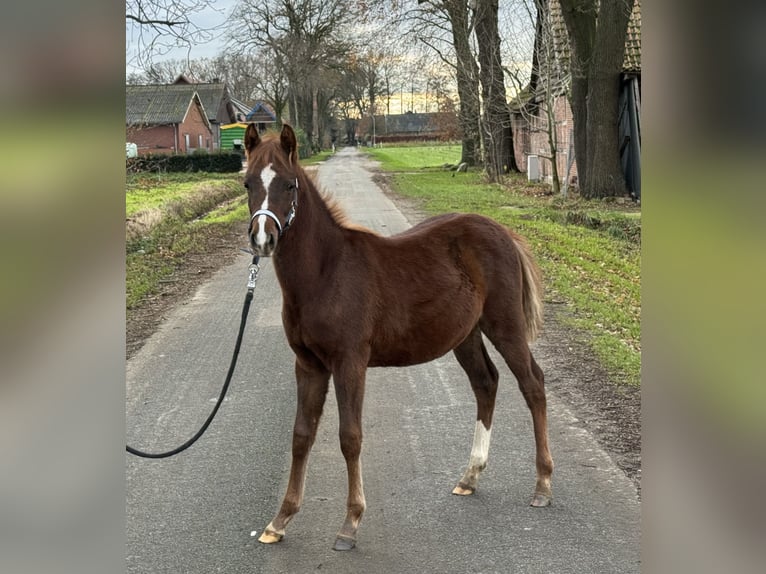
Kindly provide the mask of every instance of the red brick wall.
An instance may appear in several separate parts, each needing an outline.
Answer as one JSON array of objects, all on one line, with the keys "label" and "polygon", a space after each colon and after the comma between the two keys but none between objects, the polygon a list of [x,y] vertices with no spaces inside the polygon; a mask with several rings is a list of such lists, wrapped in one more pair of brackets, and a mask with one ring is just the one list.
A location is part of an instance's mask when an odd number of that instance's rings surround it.
[{"label": "red brick wall", "polygon": [[[538,110],[537,114],[531,117],[527,114],[514,113],[512,117],[514,136],[514,147],[517,164],[522,172],[527,172],[527,159],[529,155],[538,155],[541,175],[544,181],[550,182],[552,174],[552,160],[541,157],[551,155],[548,141],[547,124],[547,116],[543,110]],[[561,96],[555,102],[554,109],[557,137],[557,165],[560,180],[563,184],[567,168],[567,153],[574,154],[573,141],[570,149],[570,142],[573,137],[573,119],[567,96]],[[577,166],[574,162],[568,175],[570,183],[576,183],[577,173]]]},{"label": "red brick wall", "polygon": [[126,128],[126,142],[136,143],[138,147],[138,152],[140,155],[152,153],[175,153],[174,130],[174,126],[170,125],[162,126],[130,127]]},{"label": "red brick wall", "polygon": [[[183,153],[190,153],[199,148],[203,148],[210,152],[213,148],[213,135],[198,105],[191,105],[183,122],[179,126],[179,150]],[[187,150],[186,142],[188,134],[189,145]]]},{"label": "red brick wall", "polygon": [[[153,153],[190,153],[200,147],[207,149],[210,153],[213,149],[213,135],[198,105],[192,103],[183,122],[177,125],[170,125],[135,127],[126,127],[126,142],[137,143],[139,155]],[[187,133],[189,137],[189,145],[187,150],[186,139]],[[176,142],[176,128],[178,133]]]}]

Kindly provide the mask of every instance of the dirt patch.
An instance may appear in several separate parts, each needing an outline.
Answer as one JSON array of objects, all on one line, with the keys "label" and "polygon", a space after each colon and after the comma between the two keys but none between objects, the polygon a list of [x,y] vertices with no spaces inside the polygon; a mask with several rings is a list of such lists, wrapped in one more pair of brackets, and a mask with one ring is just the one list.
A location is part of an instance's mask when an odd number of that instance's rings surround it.
[{"label": "dirt patch", "polygon": [[141,348],[145,340],[154,333],[170,311],[177,305],[182,304],[192,297],[198,287],[213,275],[217,270],[230,263],[239,255],[238,247],[246,245],[246,221],[227,229],[216,226],[209,226],[200,241],[204,249],[186,255],[176,266],[171,276],[161,282],[161,290],[157,293],[146,297],[126,313],[126,355],[129,359]]},{"label": "dirt patch", "polygon": [[[535,344],[535,354],[541,364],[545,362],[548,371],[557,372],[556,377],[548,376],[546,383],[548,389],[568,405],[581,424],[591,432],[614,461],[634,481],[640,496],[641,482],[641,397],[639,388],[614,382],[589,349],[587,342],[580,334],[566,325],[564,320],[568,312],[565,305],[556,301],[546,301],[546,318],[542,339]],[[162,283],[162,291],[141,301],[136,307],[127,311],[126,350],[128,359],[140,349],[146,339],[154,333],[170,311],[176,306],[185,303],[214,272],[233,261],[238,254],[238,247],[244,244],[246,221],[232,229],[211,228],[205,237],[204,249],[185,257],[168,279]],[[375,174],[374,180],[405,215],[412,225],[428,216],[417,201],[400,197],[391,191],[383,174]]]},{"label": "dirt patch", "polygon": [[535,355],[540,363],[544,357],[547,373],[556,373],[555,377],[547,374],[546,388],[567,404],[581,425],[594,435],[616,464],[634,482],[640,496],[641,488],[641,387],[615,382],[600,364],[589,347],[583,335],[565,325],[564,320],[569,311],[563,303],[546,301],[545,306],[546,317],[542,337],[535,344]]}]

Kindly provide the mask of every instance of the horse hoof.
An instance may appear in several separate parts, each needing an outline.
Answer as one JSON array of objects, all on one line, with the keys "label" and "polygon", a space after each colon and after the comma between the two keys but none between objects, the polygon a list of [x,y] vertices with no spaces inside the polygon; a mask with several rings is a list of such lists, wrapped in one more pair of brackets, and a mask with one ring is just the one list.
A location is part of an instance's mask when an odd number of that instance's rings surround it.
[{"label": "horse hoof", "polygon": [[474,494],[475,490],[474,488],[462,486],[463,485],[459,484],[453,489],[452,494],[462,496],[466,496]]},{"label": "horse hoof", "polygon": [[347,551],[353,549],[355,546],[355,540],[346,537],[338,536],[333,547],[334,550],[339,551]]},{"label": "horse hoof", "polygon": [[549,495],[539,493],[535,493],[535,494],[529,506],[536,507],[545,507],[551,505],[551,496]]},{"label": "horse hoof", "polygon": [[265,530],[259,538],[259,542],[266,544],[271,544],[276,543],[282,540],[283,535],[273,531]]}]

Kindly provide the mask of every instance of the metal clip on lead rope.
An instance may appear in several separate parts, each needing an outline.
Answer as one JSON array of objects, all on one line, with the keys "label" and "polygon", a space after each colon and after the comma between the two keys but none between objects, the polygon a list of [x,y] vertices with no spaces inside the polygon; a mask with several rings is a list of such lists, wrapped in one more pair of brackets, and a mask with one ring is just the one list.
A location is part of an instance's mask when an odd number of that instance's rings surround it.
[{"label": "metal clip on lead rope", "polygon": [[256,285],[258,274],[260,269],[259,264],[259,257],[254,255],[253,261],[250,265],[248,269],[248,277],[247,286],[248,292],[252,293]]}]

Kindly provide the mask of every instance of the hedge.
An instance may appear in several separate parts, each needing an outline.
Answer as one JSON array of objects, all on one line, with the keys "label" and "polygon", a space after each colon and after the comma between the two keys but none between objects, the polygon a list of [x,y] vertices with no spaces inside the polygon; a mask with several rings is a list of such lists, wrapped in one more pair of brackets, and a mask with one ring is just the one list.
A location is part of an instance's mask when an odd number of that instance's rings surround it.
[{"label": "hedge", "polygon": [[126,159],[126,169],[131,172],[159,171],[168,172],[198,172],[232,173],[239,172],[242,168],[243,156],[238,153],[223,153],[183,155],[150,154]]}]

